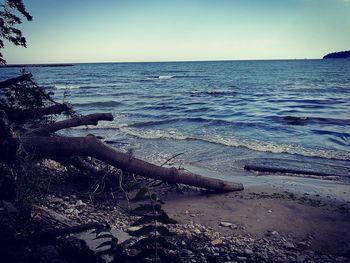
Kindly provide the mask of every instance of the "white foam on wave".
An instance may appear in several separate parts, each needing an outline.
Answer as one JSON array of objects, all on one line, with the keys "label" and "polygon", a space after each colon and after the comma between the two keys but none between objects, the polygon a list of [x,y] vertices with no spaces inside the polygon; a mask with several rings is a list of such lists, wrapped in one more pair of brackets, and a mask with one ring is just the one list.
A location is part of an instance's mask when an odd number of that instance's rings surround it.
[{"label": "white foam on wave", "polygon": [[157,78],[161,80],[166,80],[170,79],[174,77],[173,75],[161,75]]},{"label": "white foam on wave", "polygon": [[214,135],[199,137],[187,136],[178,131],[150,130],[145,130],[135,129],[124,126],[120,130],[125,133],[139,138],[146,139],[163,139],[186,140],[196,140],[228,146],[233,147],[241,147],[260,152],[283,153],[300,155],[310,157],[318,157],[330,159],[346,160],[350,160],[350,152],[341,151],[324,149],[318,148],[306,148],[298,145],[286,144],[279,144],[271,142],[261,141],[250,139],[231,137],[223,137],[218,135]]},{"label": "white foam on wave", "polygon": [[184,140],[189,139],[188,137],[177,131],[172,130],[168,131],[160,130],[141,130],[133,128],[130,128],[126,126],[122,126],[124,127],[120,127],[120,130],[125,133],[139,138],[146,139],[165,139]]},{"label": "white foam on wave", "polygon": [[179,131],[173,130],[147,130],[134,128],[130,127],[126,124],[105,122],[101,122],[97,127],[92,126],[90,127],[101,129],[117,129],[126,134],[143,139],[161,139],[184,140],[194,140],[234,147],[241,147],[252,150],[261,152],[282,153],[293,154],[311,157],[318,157],[330,159],[345,160],[350,160],[350,152],[341,151],[317,148],[306,148],[302,146],[289,144],[279,144],[271,142],[261,141],[252,139],[232,137],[226,137],[215,135],[197,136],[199,137],[185,135]]},{"label": "white foam on wave", "polygon": [[79,89],[80,87],[79,85],[75,85],[61,84],[55,84],[54,86],[55,88],[60,90],[69,89]]},{"label": "white foam on wave", "polygon": [[298,145],[286,144],[278,144],[270,142],[260,141],[251,139],[237,138],[226,138],[219,136],[215,136],[208,138],[198,138],[198,139],[209,142],[228,146],[237,147],[243,147],[251,150],[263,152],[280,153],[284,153],[300,155],[310,157],[318,157],[330,159],[346,160],[350,160],[350,154],[349,152],[333,150],[324,149],[316,148],[306,148]]}]

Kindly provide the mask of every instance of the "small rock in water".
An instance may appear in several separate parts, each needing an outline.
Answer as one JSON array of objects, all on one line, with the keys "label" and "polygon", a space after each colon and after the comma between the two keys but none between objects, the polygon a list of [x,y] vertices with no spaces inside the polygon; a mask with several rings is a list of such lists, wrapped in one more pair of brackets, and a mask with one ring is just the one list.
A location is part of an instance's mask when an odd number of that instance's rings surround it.
[{"label": "small rock in water", "polygon": [[272,210],[268,210],[268,213],[272,213]]},{"label": "small rock in water", "polygon": [[220,222],[220,226],[225,227],[231,227],[232,225],[232,223],[226,222]]}]

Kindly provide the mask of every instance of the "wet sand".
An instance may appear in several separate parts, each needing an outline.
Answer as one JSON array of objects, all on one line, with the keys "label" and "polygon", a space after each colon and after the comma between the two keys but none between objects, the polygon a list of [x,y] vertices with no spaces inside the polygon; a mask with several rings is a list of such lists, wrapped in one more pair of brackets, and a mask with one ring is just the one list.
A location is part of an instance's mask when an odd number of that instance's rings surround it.
[{"label": "wet sand", "polygon": [[[241,177],[237,176],[234,181],[245,183],[245,191],[222,194],[215,194],[195,193],[180,195],[169,195],[166,199],[165,208],[172,217],[185,224],[193,222],[208,226],[223,235],[240,236],[250,236],[254,238],[263,238],[273,234],[281,238],[285,237],[292,238],[297,242],[307,242],[313,250],[341,256],[350,256],[350,185],[338,182],[306,178],[296,178],[285,176],[251,176]],[[233,225],[228,227],[220,226],[220,222],[227,222]]]}]

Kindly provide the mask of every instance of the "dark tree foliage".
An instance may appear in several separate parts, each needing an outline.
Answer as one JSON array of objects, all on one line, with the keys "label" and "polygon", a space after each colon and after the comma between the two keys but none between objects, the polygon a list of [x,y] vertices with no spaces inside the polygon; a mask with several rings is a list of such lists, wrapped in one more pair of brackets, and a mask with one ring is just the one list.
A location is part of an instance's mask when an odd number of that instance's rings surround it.
[{"label": "dark tree foliage", "polygon": [[338,52],[327,54],[327,55],[322,58],[324,59],[331,59],[346,58],[350,58],[350,50],[348,51],[344,51]]},{"label": "dark tree foliage", "polygon": [[[0,50],[4,48],[4,39],[15,45],[20,46],[26,47],[26,40],[21,31],[16,27],[22,23],[21,16],[25,17],[28,21],[32,21],[32,16],[27,12],[22,0],[2,0],[0,6]],[[0,53],[0,64],[5,64],[6,62],[1,52]]]}]

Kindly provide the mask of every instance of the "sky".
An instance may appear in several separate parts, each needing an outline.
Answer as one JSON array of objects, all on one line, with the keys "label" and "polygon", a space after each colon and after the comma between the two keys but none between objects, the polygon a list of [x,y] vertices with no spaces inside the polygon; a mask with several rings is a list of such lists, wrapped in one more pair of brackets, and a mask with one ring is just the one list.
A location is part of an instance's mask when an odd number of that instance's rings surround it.
[{"label": "sky", "polygon": [[228,60],[277,59],[307,59],[319,58],[332,51],[350,50],[350,0],[171,0],[34,0],[24,0],[27,9],[34,18],[32,22],[24,22],[20,27],[27,39],[27,48],[17,47],[7,44],[3,53],[8,63],[50,63],[160,61]]}]

